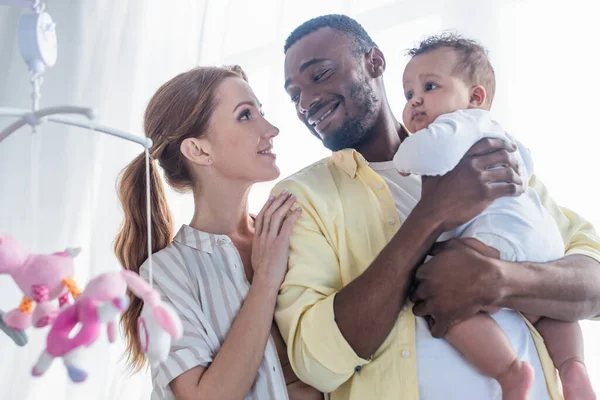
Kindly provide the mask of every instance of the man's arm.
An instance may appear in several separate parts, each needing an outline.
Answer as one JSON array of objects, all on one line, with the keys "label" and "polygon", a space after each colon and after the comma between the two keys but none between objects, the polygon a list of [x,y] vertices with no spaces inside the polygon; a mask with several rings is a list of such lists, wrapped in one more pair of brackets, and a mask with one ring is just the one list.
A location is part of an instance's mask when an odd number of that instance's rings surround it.
[{"label": "man's arm", "polygon": [[[331,392],[335,390],[355,373],[355,369],[368,363],[368,359],[388,334],[397,318],[404,299],[398,293],[398,287],[392,287],[390,280],[397,282],[404,280],[406,286],[411,280],[409,274],[403,277],[397,260],[388,258],[389,264],[380,263],[384,267],[389,265],[388,276],[370,276],[367,271],[359,279],[365,279],[365,284],[378,288],[370,292],[359,293],[353,283],[344,288],[339,259],[333,245],[335,241],[311,200],[316,193],[307,197],[303,188],[293,182],[285,181],[276,186],[273,193],[286,189],[297,196],[296,204],[304,209],[302,215],[294,228],[290,243],[289,269],[281,288],[274,317],[282,334],[287,343],[290,362],[299,379],[324,392]],[[424,245],[411,251],[405,250],[427,233],[419,234],[415,232],[412,238],[405,236],[407,240],[396,249],[388,245],[377,258],[392,257],[395,252],[405,252],[404,271],[409,271],[409,262],[415,266],[420,262],[418,254],[424,255],[429,247]],[[372,348],[363,353],[347,340],[348,329],[354,329]],[[343,298],[341,304],[350,308],[340,312],[335,303],[339,304],[338,297],[350,292],[351,297]],[[376,324],[370,329],[363,328],[369,324]],[[343,325],[352,321],[355,326]],[[383,328],[388,330],[380,333]]]},{"label": "man's arm", "polygon": [[526,313],[543,316],[566,321],[574,321],[600,316],[600,265],[598,261],[587,256],[579,255],[571,255],[550,263],[501,263],[503,282],[503,295],[495,302],[499,306],[514,309]]},{"label": "man's arm", "polygon": [[567,209],[561,208],[550,198],[544,185],[534,176],[528,183],[538,194],[542,202],[556,221],[565,243],[565,257],[549,263],[513,263],[494,260],[483,256],[460,240],[454,240],[436,250],[432,259],[418,269],[416,276],[419,284],[411,299],[415,302],[414,313],[419,316],[430,315],[436,320],[431,333],[437,337],[443,337],[450,326],[456,322],[469,318],[486,306],[508,307],[526,313],[570,321],[600,316],[600,239],[589,222]]},{"label": "man's arm", "polygon": [[402,225],[399,230],[364,273],[340,290],[335,297],[333,305],[336,323],[345,339],[359,356],[366,359],[371,357],[387,337],[398,317],[399,313],[407,298],[415,268],[419,265],[432,245],[442,232],[440,220],[432,214],[427,212],[425,207],[417,206]]},{"label": "man's arm", "polygon": [[335,298],[334,305],[336,322],[345,339],[361,358],[368,358],[378,349],[390,332],[402,307],[406,301],[416,267],[422,261],[430,247],[442,232],[449,230],[475,217],[497,198],[509,195],[519,195],[522,191],[520,177],[510,168],[489,169],[501,165],[508,165],[517,170],[518,161],[511,153],[515,148],[499,139],[484,139],[474,146],[453,170],[443,176],[423,178],[422,198],[392,239],[364,273],[341,290]]},{"label": "man's arm", "polygon": [[525,312],[557,319],[572,321],[600,316],[600,238],[590,223],[577,214],[556,204],[550,196],[547,189],[540,180],[533,176],[529,184],[538,194],[544,207],[548,210],[555,220],[563,237],[565,245],[565,258],[549,263],[521,263],[516,265],[504,262],[501,266],[505,280],[503,296],[498,301],[499,305]]},{"label": "man's arm", "polygon": [[352,375],[355,367],[365,364],[389,334],[406,299],[414,270],[439,234],[472,218],[498,197],[519,194],[522,190],[520,179],[511,168],[488,169],[495,166],[506,165],[516,166],[516,161],[505,143],[499,140],[487,139],[473,147],[473,155],[468,155],[457,168],[444,176],[429,179],[424,183],[422,199],[390,243],[360,276],[343,288],[341,278],[339,260],[332,244],[336,238],[327,238],[319,211],[310,200],[322,195],[316,187],[310,197],[305,194],[312,188],[300,187],[292,181],[283,181],[274,190],[274,194],[286,188],[297,196],[297,204],[303,208],[303,214],[292,233],[289,270],[281,289],[276,314],[276,320],[288,345],[290,361],[299,378],[324,392],[333,391]]}]

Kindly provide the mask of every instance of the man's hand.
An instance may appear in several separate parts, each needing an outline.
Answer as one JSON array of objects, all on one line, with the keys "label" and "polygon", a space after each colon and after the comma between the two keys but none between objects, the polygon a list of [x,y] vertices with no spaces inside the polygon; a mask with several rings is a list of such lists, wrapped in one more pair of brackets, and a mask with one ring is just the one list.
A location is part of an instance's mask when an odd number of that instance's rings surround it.
[{"label": "man's hand", "polygon": [[422,181],[422,197],[417,207],[425,207],[429,212],[438,216],[441,223],[441,232],[450,230],[470,220],[482,212],[495,200],[504,196],[517,196],[523,193],[522,179],[518,174],[518,160],[515,154],[516,147],[498,139],[482,139],[471,148],[460,162],[453,170],[442,176],[423,176]]},{"label": "man's hand", "polygon": [[415,279],[416,286],[410,297],[414,304],[413,313],[417,316],[428,317],[433,337],[444,337],[450,327],[459,322],[470,318],[479,312],[486,311],[487,307],[492,306],[501,296],[498,287],[502,276],[497,258],[498,254],[497,250],[487,247],[475,239],[468,238],[464,239],[456,239],[436,244],[431,251],[432,258],[417,269]]}]

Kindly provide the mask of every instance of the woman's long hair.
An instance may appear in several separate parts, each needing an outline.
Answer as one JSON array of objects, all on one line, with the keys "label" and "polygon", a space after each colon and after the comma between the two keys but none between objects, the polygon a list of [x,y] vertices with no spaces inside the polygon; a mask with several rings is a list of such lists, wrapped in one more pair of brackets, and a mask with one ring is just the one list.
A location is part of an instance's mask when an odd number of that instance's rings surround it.
[{"label": "woman's long hair", "polygon": [[[223,80],[229,77],[239,77],[246,80],[246,76],[239,66],[231,67],[200,67],[178,75],[161,86],[149,102],[144,116],[144,129],[146,136],[153,140],[153,145],[150,151],[152,158],[150,168],[151,180],[152,254],[169,245],[173,238],[173,224],[166,197],[156,161],[163,170],[166,181],[177,192],[188,192],[194,184],[184,156],[179,149],[185,139],[192,137],[198,138],[206,134],[209,129],[212,113],[216,105],[216,92]],[[122,172],[118,182],[118,195],[124,211],[124,219],[114,243],[115,253],[123,268],[139,273],[139,267],[148,259],[147,241],[145,156],[141,153]],[[141,370],[145,363],[145,358],[140,346],[137,327],[137,320],[141,313],[143,302],[129,291],[130,306],[122,316],[121,321],[126,336],[127,346],[127,360],[134,372]]]}]

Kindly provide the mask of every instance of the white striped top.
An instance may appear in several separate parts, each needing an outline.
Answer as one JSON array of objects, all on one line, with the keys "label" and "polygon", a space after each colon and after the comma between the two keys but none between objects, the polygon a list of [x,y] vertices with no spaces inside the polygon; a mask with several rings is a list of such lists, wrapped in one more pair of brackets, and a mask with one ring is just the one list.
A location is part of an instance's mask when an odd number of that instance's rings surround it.
[{"label": "white striped top", "polygon": [[[153,275],[154,287],[158,289],[165,301],[173,306],[181,318],[184,330],[182,338],[173,342],[167,361],[152,369],[153,392],[151,400],[171,400],[175,398],[168,385],[173,379],[192,368],[199,366],[208,367],[220,349],[243,302],[250,288],[239,253],[228,236],[211,234],[199,231],[184,224],[169,246],[153,255]],[[245,399],[259,400],[268,399],[276,400],[289,399],[276,347],[272,338],[269,338],[257,377]],[[148,281],[148,261],[140,269],[140,275]]]}]

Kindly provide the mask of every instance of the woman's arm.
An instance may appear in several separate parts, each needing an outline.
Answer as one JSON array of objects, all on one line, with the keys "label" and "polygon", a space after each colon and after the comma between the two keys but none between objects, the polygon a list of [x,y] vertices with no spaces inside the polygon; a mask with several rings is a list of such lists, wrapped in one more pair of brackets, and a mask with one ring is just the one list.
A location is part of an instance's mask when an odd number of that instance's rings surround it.
[{"label": "woman's arm", "polygon": [[169,385],[177,400],[198,399],[244,399],[256,377],[259,366],[263,358],[266,345],[271,329],[278,287],[255,281],[219,352],[211,365],[207,368],[199,366],[191,369],[174,379]]},{"label": "woman's arm", "polygon": [[252,252],[252,264],[255,271],[252,286],[220,350],[208,368],[198,366],[187,371],[171,381],[170,388],[178,400],[196,399],[244,399],[255,380],[262,359],[273,322],[273,317],[278,291],[286,271],[289,248],[289,238],[293,225],[301,214],[301,209],[288,213],[295,200],[293,196],[284,193],[275,199],[270,199],[256,218],[256,229]]}]

